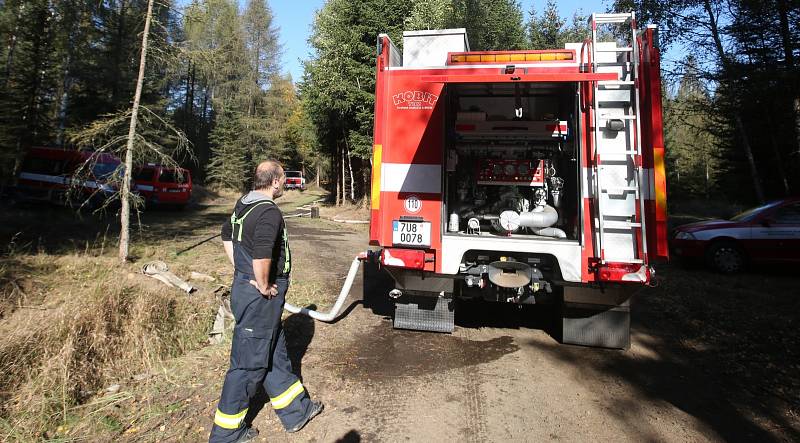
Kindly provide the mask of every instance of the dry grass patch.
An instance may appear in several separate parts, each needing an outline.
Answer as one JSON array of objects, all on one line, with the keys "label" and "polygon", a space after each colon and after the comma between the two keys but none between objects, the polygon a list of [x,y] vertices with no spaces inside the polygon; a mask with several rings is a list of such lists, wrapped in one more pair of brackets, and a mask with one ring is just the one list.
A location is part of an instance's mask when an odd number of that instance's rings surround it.
[{"label": "dry grass patch", "polygon": [[[149,371],[163,359],[179,355],[202,344],[214,313],[213,297],[188,296],[176,290],[154,286],[143,277],[135,274],[132,266],[120,267],[113,258],[81,255],[57,256],[35,254],[0,258],[0,269],[28,269],[27,273],[14,278],[34,282],[29,289],[37,295],[39,303],[35,306],[21,306],[1,320],[0,329],[3,338],[0,347],[0,441],[25,441],[52,438],[68,433],[72,418],[81,413],[77,408],[113,383]],[[3,291],[9,292],[7,282]]]}]

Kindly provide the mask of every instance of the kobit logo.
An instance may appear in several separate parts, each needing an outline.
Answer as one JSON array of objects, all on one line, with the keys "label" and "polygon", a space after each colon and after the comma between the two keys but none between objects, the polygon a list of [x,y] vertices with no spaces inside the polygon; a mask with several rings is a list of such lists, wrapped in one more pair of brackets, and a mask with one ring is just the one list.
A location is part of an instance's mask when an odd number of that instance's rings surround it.
[{"label": "kobit logo", "polygon": [[439,96],[429,92],[419,91],[404,91],[393,96],[393,102],[397,109],[433,109],[433,108],[437,101]]}]

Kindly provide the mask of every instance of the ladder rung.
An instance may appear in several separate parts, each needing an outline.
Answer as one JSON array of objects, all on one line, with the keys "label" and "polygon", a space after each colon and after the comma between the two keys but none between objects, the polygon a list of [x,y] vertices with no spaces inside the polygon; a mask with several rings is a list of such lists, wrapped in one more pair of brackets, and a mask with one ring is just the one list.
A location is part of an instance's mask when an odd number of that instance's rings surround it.
[{"label": "ladder rung", "polygon": [[601,192],[607,192],[612,191],[610,192],[619,191],[634,191],[638,192],[638,188],[634,186],[623,186],[621,187],[609,187],[603,188],[602,187]]},{"label": "ladder rung", "polygon": [[634,115],[611,115],[605,114],[607,115],[600,115],[599,118],[601,119],[612,120],[616,119],[621,120],[635,120],[637,117]]},{"label": "ladder rung", "polygon": [[595,49],[595,52],[604,53],[611,53],[628,52],[632,52],[634,48],[630,47],[615,47],[617,48],[609,49]]},{"label": "ladder rung", "polygon": [[625,263],[638,264],[642,264],[645,262],[641,259],[628,259],[620,260],[614,259],[616,260],[606,260],[607,262],[618,263]]},{"label": "ladder rung", "polygon": [[602,80],[597,82],[598,87],[599,86],[621,86],[634,85],[635,83],[634,81],[630,80]]},{"label": "ladder rung", "polygon": [[[631,63],[630,61],[619,61],[609,62],[597,61],[593,61],[593,64],[599,67],[623,67],[628,68]],[[582,64],[586,66],[586,63]]]},{"label": "ladder rung", "polygon": [[593,14],[592,19],[597,23],[624,23],[628,22],[631,18],[631,13],[600,13],[598,14]]},{"label": "ladder rung", "polygon": [[[622,162],[628,162],[628,159],[612,158],[610,159],[606,157],[615,156],[636,156],[641,154],[635,153],[630,153],[626,154],[618,153],[599,153],[600,158],[597,162],[600,168],[601,169],[605,169],[601,166],[608,164],[618,164]],[[638,167],[634,165],[634,169],[638,169]]]},{"label": "ladder rung", "polygon": [[625,229],[632,228],[641,227],[641,223],[633,222],[606,221],[601,223],[604,229]]},{"label": "ladder rung", "polygon": [[[638,151],[632,150],[621,151],[607,152],[602,152],[598,148],[598,154],[599,154],[601,158],[601,162],[602,162],[602,158],[608,156],[631,156],[640,155]],[[616,161],[618,162],[620,160],[609,160],[612,161]]]}]

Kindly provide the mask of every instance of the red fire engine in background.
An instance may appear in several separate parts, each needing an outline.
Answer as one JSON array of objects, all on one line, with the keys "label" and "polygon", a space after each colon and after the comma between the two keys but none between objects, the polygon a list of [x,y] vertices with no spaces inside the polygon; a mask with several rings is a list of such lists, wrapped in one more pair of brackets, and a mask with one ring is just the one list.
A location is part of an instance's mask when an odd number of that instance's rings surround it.
[{"label": "red fire engine in background", "polygon": [[[380,263],[392,276],[396,286],[389,294],[395,301],[394,327],[400,328],[452,332],[456,297],[531,305],[548,301],[562,302],[562,340],[567,343],[618,348],[628,348],[630,324],[629,299],[633,291],[653,281],[652,262],[667,259],[666,203],[659,58],[656,26],[639,29],[632,14],[592,14],[590,21],[592,33],[586,41],[551,50],[470,52],[465,29],[404,32],[402,55],[386,34],[378,37],[377,75],[371,201],[370,244],[380,247]],[[627,41],[599,42],[598,31],[609,25],[627,30]]]},{"label": "red fire engine in background", "polygon": [[[13,199],[21,201],[46,201],[59,204],[85,205],[91,208],[101,207],[117,194],[118,189],[111,178],[113,174],[123,174],[123,168],[120,159],[113,154],[53,147],[32,147],[27,151],[20,169],[17,184],[11,192]],[[132,190],[140,195],[150,204],[174,205],[182,207],[188,204],[192,191],[192,181],[190,172],[184,168],[177,169],[153,163],[149,163],[135,169],[133,177]]]},{"label": "red fire engine in background", "polygon": [[48,147],[33,147],[28,150],[21,166],[17,185],[12,192],[14,199],[24,201],[46,201],[62,204],[67,203],[69,192],[74,192],[72,203],[80,205],[87,204],[90,208],[101,205],[118,191],[109,182],[108,178],[117,171],[121,163],[117,157],[111,154],[84,150],[78,150]]}]

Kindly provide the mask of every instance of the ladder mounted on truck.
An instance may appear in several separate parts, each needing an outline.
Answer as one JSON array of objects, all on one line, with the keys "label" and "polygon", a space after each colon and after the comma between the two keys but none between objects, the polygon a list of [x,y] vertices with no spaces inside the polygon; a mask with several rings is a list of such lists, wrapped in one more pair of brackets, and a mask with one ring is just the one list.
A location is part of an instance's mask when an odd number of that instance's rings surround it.
[{"label": "ladder mounted on truck", "polygon": [[[635,13],[618,14],[592,14],[589,21],[592,29],[590,72],[616,72],[620,74],[619,80],[593,82],[593,151],[592,156],[594,161],[592,186],[595,203],[594,223],[596,248],[601,263],[642,263],[646,261],[645,209],[643,191],[642,147],[640,122],[639,69],[640,49],[638,43]],[[623,25],[630,36],[630,45],[619,47],[616,42],[599,42],[598,31],[603,25]]]}]

